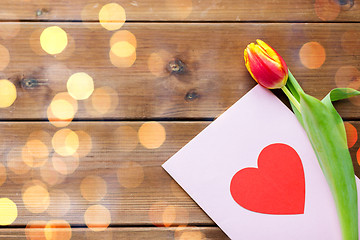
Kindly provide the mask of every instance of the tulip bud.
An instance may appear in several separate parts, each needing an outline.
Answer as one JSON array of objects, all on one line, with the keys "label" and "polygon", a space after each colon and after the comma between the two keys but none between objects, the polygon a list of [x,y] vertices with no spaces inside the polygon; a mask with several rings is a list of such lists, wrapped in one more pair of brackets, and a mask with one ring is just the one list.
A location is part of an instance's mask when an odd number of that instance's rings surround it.
[{"label": "tulip bud", "polygon": [[282,88],[286,84],[288,77],[288,70],[287,66],[285,62],[279,54],[272,48],[264,42],[260,40],[256,40],[257,44],[251,42],[244,51],[244,55],[245,63],[247,69],[255,81],[264,87],[269,89]]}]

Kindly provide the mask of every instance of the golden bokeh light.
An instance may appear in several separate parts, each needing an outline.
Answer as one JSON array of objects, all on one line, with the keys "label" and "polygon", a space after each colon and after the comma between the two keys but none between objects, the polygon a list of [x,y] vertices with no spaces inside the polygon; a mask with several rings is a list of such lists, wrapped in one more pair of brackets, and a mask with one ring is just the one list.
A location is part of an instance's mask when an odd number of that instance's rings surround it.
[{"label": "golden bokeh light", "polygon": [[52,139],[52,145],[56,153],[57,153],[62,156],[70,156],[75,154],[79,146],[79,139],[77,134],[73,131],[67,128],[59,130],[55,133]]},{"label": "golden bokeh light", "polygon": [[199,230],[195,230],[189,231],[184,227],[176,230],[174,236],[176,239],[183,240],[201,240],[206,239],[206,237],[204,233],[203,233]]},{"label": "golden bokeh light", "polygon": [[25,146],[30,154],[33,158],[47,159],[49,155],[49,147],[48,143],[49,143],[51,139],[50,135],[47,132],[39,130],[41,131],[35,131],[30,134],[27,141]]},{"label": "golden bokeh light", "polygon": [[119,68],[127,68],[132,66],[136,60],[136,52],[137,42],[136,37],[130,32],[125,30],[123,31],[119,31],[113,34],[113,35],[110,40],[110,47],[109,56],[111,63],[115,66]]},{"label": "golden bokeh light", "polygon": [[58,172],[63,175],[69,175],[75,172],[79,165],[79,158],[77,153],[72,154],[74,155],[68,156],[62,156],[55,154],[54,154],[52,158],[52,162],[54,169]]},{"label": "golden bokeh light", "polygon": [[43,50],[49,54],[53,55],[61,53],[67,46],[68,44],[68,37],[66,32],[61,28],[57,26],[51,26],[43,30],[40,36],[40,43]]},{"label": "golden bokeh light", "polygon": [[171,226],[176,222],[180,222],[183,224],[187,225],[189,221],[189,214],[187,209],[182,207],[172,205],[168,205],[164,210],[162,214],[163,225],[166,227],[170,227]]},{"label": "golden bokeh light", "polygon": [[45,234],[46,240],[70,240],[72,236],[72,232],[70,224],[67,221],[58,219],[60,220],[52,220],[48,222],[47,223],[44,230]]},{"label": "golden bokeh light", "polygon": [[137,41],[135,35],[130,32],[126,30],[121,30],[123,31],[118,31],[112,35],[111,39],[110,40],[110,47],[109,56],[111,63],[115,66],[119,68],[127,68],[132,66],[136,60],[136,53]]},{"label": "golden bokeh light", "polygon": [[314,6],[316,15],[322,20],[324,21],[328,21],[335,20],[339,14],[341,9],[340,6],[340,4],[335,1],[331,0],[315,0]]},{"label": "golden bokeh light", "polygon": [[187,209],[186,208],[173,205],[169,205],[164,202],[160,201],[159,201],[152,204],[149,210],[149,217],[152,224],[159,227],[163,226],[168,227],[172,226],[177,225],[180,223],[184,225],[187,225],[189,221],[189,213]]},{"label": "golden bokeh light", "polygon": [[65,180],[66,176],[62,174],[55,170],[54,165],[53,167],[52,161],[48,161],[45,165],[40,168],[40,175],[43,181],[49,185],[49,186],[53,186],[61,183]]},{"label": "golden bokeh light", "polygon": [[26,239],[29,240],[46,240],[45,232],[44,230],[47,222],[45,221],[30,221],[26,226],[25,231]]},{"label": "golden bokeh light", "polygon": [[126,20],[126,15],[125,10],[123,7],[116,3],[111,3],[104,5],[99,12],[99,21],[102,26],[106,29],[110,31],[118,30],[122,27]]},{"label": "golden bokeh light", "polygon": [[23,160],[22,152],[23,148],[23,146],[18,146],[13,148],[8,152],[7,157],[7,167],[14,173],[18,175],[22,175],[28,173],[30,169],[30,168]]},{"label": "golden bokeh light", "polygon": [[3,226],[12,224],[16,219],[18,215],[17,207],[15,203],[11,200],[7,198],[0,198],[0,225]]},{"label": "golden bokeh light", "polygon": [[357,129],[350,123],[349,122],[345,122],[344,124],[346,132],[348,148],[350,148],[354,146],[357,141],[358,137]]},{"label": "golden bokeh light", "polygon": [[80,157],[84,157],[86,156],[91,152],[92,148],[92,140],[90,135],[84,131],[82,130],[78,130],[80,131],[75,131],[79,139],[79,146],[77,150],[77,153],[80,159]]},{"label": "golden bokeh light", "polygon": [[357,162],[360,167],[360,147],[357,151],[356,156]]},{"label": "golden bokeh light", "polygon": [[35,53],[40,56],[48,55],[47,54],[42,48],[40,42],[40,37],[42,33],[43,29],[38,29],[33,32],[32,33],[29,39],[29,43],[30,47],[34,53]]},{"label": "golden bokeh light", "polygon": [[135,188],[137,187],[143,182],[144,178],[144,172],[143,167],[139,164],[135,162],[131,161],[132,162],[127,162],[121,163],[119,168],[117,171],[117,177],[120,184],[122,186],[126,188]]},{"label": "golden bokeh light", "polygon": [[67,214],[70,209],[71,204],[69,196],[62,190],[56,189],[51,191],[50,190],[49,196],[50,194],[50,203],[48,208],[47,211],[52,217],[62,217]]},{"label": "golden bokeh light", "polygon": [[2,186],[5,182],[7,178],[7,175],[6,168],[1,162],[0,164],[0,186]]},{"label": "golden bokeh light", "polygon": [[50,105],[47,109],[47,117],[50,123],[54,126],[58,128],[62,128],[67,126],[71,123],[73,119],[60,119],[56,118],[52,112],[51,107],[50,109]]},{"label": "golden bokeh light", "polygon": [[59,93],[58,93],[54,96],[53,101],[62,100],[64,100],[68,102],[72,105],[75,112],[77,112],[78,108],[78,104],[77,100],[76,100],[67,92],[61,92]]},{"label": "golden bokeh light", "polygon": [[[13,83],[6,79],[1,79],[0,82],[0,108],[5,108],[9,107],[13,104],[17,97],[17,93],[15,85]],[[0,55],[1,53],[1,47],[0,49]]]},{"label": "golden bokeh light", "polygon": [[7,48],[0,44],[0,71],[3,71],[8,65],[10,61],[10,54]]},{"label": "golden bokeh light", "polygon": [[75,111],[72,104],[65,100],[61,99],[60,100],[56,100],[51,102],[50,107],[51,112],[52,112],[55,117],[61,120],[71,119],[74,117],[75,113]]},{"label": "golden bokeh light", "polygon": [[61,92],[57,94],[56,94],[52,100],[47,111],[47,116],[50,123],[57,127],[65,127],[70,124],[78,109],[78,102],[67,92]]},{"label": "golden bokeh light", "polygon": [[133,127],[129,126],[119,126],[115,131],[115,137],[117,145],[117,148],[121,150],[122,151],[128,152],[132,151],[137,147],[138,143],[138,137],[137,132]]},{"label": "golden bokeh light", "polygon": [[337,87],[344,88],[348,88],[348,87],[356,89],[360,87],[360,73],[356,67],[347,65],[348,66],[341,66],[337,71],[335,75],[335,82]]},{"label": "golden bokeh light", "polygon": [[175,207],[176,215],[176,220],[177,222],[181,222],[182,224],[186,224],[186,226],[189,222],[189,212],[187,208],[182,207],[178,206],[173,206]]},{"label": "golden bokeh light", "polygon": [[68,92],[74,99],[78,100],[82,100],[86,99],[90,97],[94,90],[94,85],[93,78],[86,73],[84,72],[79,72],[70,76],[70,77],[67,82],[67,88]]},{"label": "golden bokeh light", "polygon": [[98,176],[94,175],[91,175],[86,177],[81,181],[80,188],[82,197],[90,202],[94,202],[99,201],[103,199],[107,193],[107,185],[104,179]]},{"label": "golden bokeh light", "polygon": [[171,205],[168,205],[163,212],[162,217],[163,225],[166,227],[170,227],[174,222],[176,218],[176,210],[175,206]]},{"label": "golden bokeh light", "polygon": [[116,91],[112,88],[107,86],[106,86],[95,89],[91,97],[92,108],[97,112],[95,113],[104,114],[110,113],[114,111],[118,105],[118,95]]},{"label": "golden bokeh light", "polygon": [[134,46],[133,45],[126,41],[120,41],[118,42],[117,42],[111,46],[111,50],[116,56],[121,58],[125,58],[129,57],[134,54],[136,50]]},{"label": "golden bokeh light", "polygon": [[360,31],[356,31],[352,30],[353,31],[348,31],[343,34],[341,38],[341,45],[345,53],[349,54],[353,56],[358,55],[360,54]]},{"label": "golden bokeh light", "polygon": [[149,218],[152,224],[158,227],[160,227],[164,226],[163,218],[163,214],[168,205],[164,202],[163,201],[159,201],[152,204],[148,212],[149,216]]},{"label": "golden bokeh light", "polygon": [[159,52],[155,52],[151,54],[150,55],[147,62],[148,68],[151,73],[155,76],[160,77],[165,76],[169,74],[165,67],[168,62],[172,59],[172,57],[170,53],[164,50],[160,50]]},{"label": "golden bokeh light", "polygon": [[301,47],[299,54],[301,62],[306,68],[311,69],[316,69],[321,67],[325,61],[326,57],[326,53],[324,48],[320,43],[316,42],[308,42]]},{"label": "golden bokeh light", "polygon": [[167,11],[171,17],[171,18],[180,19],[186,19],[191,13],[193,8],[192,1],[193,0],[174,0],[170,1],[165,1],[165,6]]},{"label": "golden bokeh light", "polygon": [[47,145],[40,140],[36,139],[31,139],[33,140],[28,140],[25,146],[22,150],[22,158],[25,163],[29,166],[34,168],[39,167],[44,165],[48,159],[49,155],[49,150],[47,146]]},{"label": "golden bokeh light", "polygon": [[189,227],[188,229],[187,225],[178,225],[175,230],[174,233],[174,239],[180,239],[182,233],[186,232],[184,231],[189,231]]},{"label": "golden bokeh light", "polygon": [[22,196],[23,201],[25,206],[30,212],[35,213],[41,213],[45,211],[48,207],[50,202],[50,198],[49,193],[47,189],[43,184],[37,184],[39,183],[35,184],[32,184],[24,189]]},{"label": "golden bokeh light", "polygon": [[116,67],[121,68],[128,68],[132,66],[135,63],[136,59],[136,51],[134,51],[132,55],[128,57],[120,57],[115,54],[112,50],[110,50],[109,55],[110,60],[112,64]]},{"label": "golden bokeh light", "polygon": [[28,149],[26,145],[22,147],[21,152],[21,157],[24,163],[28,165],[29,167],[33,167],[34,165],[34,159],[32,155]]},{"label": "golden bokeh light", "polygon": [[105,207],[101,205],[91,205],[86,211],[84,215],[84,219],[86,224],[88,228],[94,231],[104,231],[110,225],[111,221],[111,215],[109,210]]},{"label": "golden bokeh light", "polygon": [[160,123],[156,122],[148,122],[143,124],[142,125],[138,131],[138,135],[140,143],[146,148],[150,149],[154,149],[158,148],[163,144],[166,139],[166,133],[165,129]]},{"label": "golden bokeh light", "polygon": [[132,45],[136,50],[137,46],[137,41],[135,35],[129,31],[125,30],[122,30],[115,32],[112,36],[110,40],[110,47],[111,47],[115,44],[123,41],[127,42]]}]

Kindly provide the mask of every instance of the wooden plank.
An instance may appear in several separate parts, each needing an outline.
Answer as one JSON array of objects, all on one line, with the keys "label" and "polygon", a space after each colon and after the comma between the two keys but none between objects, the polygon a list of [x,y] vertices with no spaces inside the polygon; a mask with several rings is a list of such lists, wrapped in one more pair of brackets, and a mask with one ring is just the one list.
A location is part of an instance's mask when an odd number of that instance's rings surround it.
[{"label": "wooden plank", "polygon": [[[166,21],[170,20],[205,21],[359,21],[359,6],[356,1],[350,0],[338,0],[334,1],[324,0],[309,1],[305,0],[297,1],[288,1],[284,0],[270,1],[255,1],[247,0],[243,1],[229,0],[213,0],[209,1],[193,0],[177,0],[173,1],[163,0],[148,1],[144,0],[124,1],[126,0],[115,0],[111,1],[119,4],[126,10],[127,20],[144,21]],[[90,21],[98,20],[98,13],[102,6],[110,2],[105,0],[89,1],[85,0],[69,1],[55,1],[43,0],[36,1],[20,0],[21,4],[10,0],[1,1],[0,8],[0,18],[7,20],[80,20]]]},{"label": "wooden plank", "polygon": [[[120,225],[150,225],[163,226],[195,224],[214,224],[206,215],[169,176],[160,166],[164,162],[206,126],[207,123],[187,123],[183,124],[163,123],[166,133],[166,140],[160,148],[151,150],[147,149],[137,142],[137,133],[141,123],[86,122],[70,123],[71,130],[82,130],[91,136],[91,142],[85,139],[82,143],[86,146],[92,145],[92,150],[86,157],[81,157],[78,167],[74,158],[65,158],[55,153],[50,141],[57,129],[46,123],[9,123],[1,123],[1,141],[0,150],[2,157],[2,164],[6,166],[7,180],[2,186],[2,196],[12,199],[18,207],[18,217],[13,225],[25,225],[30,221],[47,221],[56,218],[64,219],[72,225],[84,225],[85,213],[89,207],[100,204],[107,209],[103,209],[104,222],[109,221],[106,214],[111,213],[111,224]],[[42,161],[46,161],[45,165],[31,169],[24,164],[22,158],[30,164],[29,153],[22,147],[27,145],[32,147],[34,154],[42,157],[36,158],[37,165],[41,165]],[[40,138],[43,143],[26,144],[31,133],[39,130],[47,131],[49,135],[44,134]],[[39,188],[32,194],[30,189],[27,198],[25,193],[28,186],[43,186],[38,181],[45,183],[50,194],[50,203],[45,190]],[[83,180],[88,176],[95,175],[102,178],[97,180]],[[37,206],[35,202],[46,202]],[[128,128],[118,129],[121,125]],[[45,158],[49,152],[49,160]],[[32,137],[33,140],[40,137]]]},{"label": "wooden plank", "polygon": [[[149,226],[208,225],[215,224],[175,182],[161,167],[162,164],[209,124],[209,122],[165,122],[142,125],[142,122],[74,122],[69,127],[80,136],[80,146],[77,151],[81,155],[78,167],[75,158],[63,157],[55,153],[51,141],[55,142],[56,152],[67,153],[76,143],[71,136],[65,138],[68,144],[61,148],[61,140],[50,140],[57,129],[45,123],[2,122],[0,126],[1,138],[0,148],[1,158],[0,173],[1,197],[9,198],[17,205],[18,215],[13,225],[22,227],[32,221],[47,221],[55,219],[62,219],[72,225],[92,226],[91,217],[95,217],[104,225],[110,224],[114,226],[124,225]],[[355,144],[350,150],[353,158],[356,175],[360,177],[360,167],[357,161],[356,153],[360,146],[360,141],[354,137],[360,129],[360,122],[349,122],[357,128],[352,134]],[[144,128],[151,126],[153,134],[143,135]],[[48,133],[39,134],[39,129]],[[138,136],[142,143],[137,142]],[[86,139],[86,133],[91,137]],[[161,144],[165,135],[165,141]]]},{"label": "wooden plank", "polygon": [[[216,240],[223,239],[229,239],[218,227],[181,227],[177,228],[171,227],[170,228],[140,227],[136,228],[110,228],[105,231],[97,232],[82,228],[62,229],[55,229],[57,230],[47,229],[46,232],[54,234],[51,236],[63,237],[58,239],[67,240],[71,239],[82,240],[91,240],[106,239],[108,240],[115,239],[177,239],[181,240],[186,239],[212,239]],[[32,239],[45,239],[44,229],[40,228],[21,229],[22,228],[6,229],[0,229],[0,238],[5,239],[15,239],[19,240]]]},{"label": "wooden plank", "polygon": [[[212,118],[217,116],[234,103],[255,85],[244,66],[243,51],[248,43],[260,38],[266,41],[277,49],[307,93],[319,98],[324,97],[329,90],[337,86],[352,86],[359,89],[358,57],[360,57],[358,36],[360,32],[360,25],[356,24],[231,24],[150,24],[136,23],[126,24],[123,29],[131,31],[137,38],[136,61],[130,68],[116,68],[109,59],[109,43],[112,33],[95,24],[91,24],[91,29],[85,28],[82,23],[58,23],[69,35],[69,45],[63,53],[53,56],[45,53],[41,49],[38,35],[31,34],[55,23],[45,23],[41,24],[25,23],[21,24],[1,23],[1,27],[12,28],[20,27],[18,35],[14,38],[1,41],[2,45],[9,50],[10,62],[0,74],[0,78],[9,78],[17,87],[18,97],[13,106],[0,110],[1,119],[47,119],[46,111],[56,93],[66,91],[66,83],[71,74],[78,72],[84,72],[90,75],[94,80],[96,88],[107,86],[116,92],[109,95],[98,93],[95,102],[100,111],[95,111],[90,98],[84,101],[79,101],[79,108],[75,118],[82,119],[107,118],[113,119],[156,118]],[[359,98],[349,101],[343,101],[337,105],[342,117],[355,119],[360,117]],[[113,98],[118,102],[115,108],[106,113],[111,107],[110,103]],[[20,86],[25,83],[31,84],[29,89]],[[2,62],[7,61],[4,53]],[[26,78],[31,83],[21,81]],[[313,55],[308,55],[309,48]],[[304,65],[300,59],[301,54]]]}]

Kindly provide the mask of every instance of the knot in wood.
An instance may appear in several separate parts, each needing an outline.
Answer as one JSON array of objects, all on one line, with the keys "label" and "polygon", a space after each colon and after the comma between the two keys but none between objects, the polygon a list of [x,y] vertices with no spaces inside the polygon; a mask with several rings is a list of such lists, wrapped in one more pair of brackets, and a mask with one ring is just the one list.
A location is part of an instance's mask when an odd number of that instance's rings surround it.
[{"label": "knot in wood", "polygon": [[47,79],[42,79],[40,80],[32,78],[24,78],[20,80],[22,88],[27,89],[32,89],[37,87],[41,85],[46,85],[47,83]]},{"label": "knot in wood", "polygon": [[188,91],[185,96],[185,100],[188,101],[192,101],[196,99],[200,98],[200,96],[195,89],[192,89]]},{"label": "knot in wood", "polygon": [[186,67],[184,63],[179,59],[175,59],[175,60],[169,62],[168,67],[168,69],[171,73],[182,74],[186,72]]},{"label": "knot in wood", "polygon": [[339,5],[343,6],[347,6],[348,9],[352,8],[354,5],[354,0],[338,0],[336,1],[340,4]]},{"label": "knot in wood", "polygon": [[36,11],[36,15],[37,17],[41,16],[46,13],[48,13],[48,10],[44,8],[40,9],[37,9]]}]

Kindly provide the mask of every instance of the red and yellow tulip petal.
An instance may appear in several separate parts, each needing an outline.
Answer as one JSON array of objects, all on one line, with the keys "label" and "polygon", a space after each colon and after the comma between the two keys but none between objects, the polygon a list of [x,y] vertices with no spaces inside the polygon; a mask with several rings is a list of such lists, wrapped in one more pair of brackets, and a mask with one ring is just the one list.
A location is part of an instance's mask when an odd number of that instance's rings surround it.
[{"label": "red and yellow tulip petal", "polygon": [[253,78],[261,85],[267,88],[273,89],[274,88],[280,88],[285,85],[288,77],[288,70],[286,64],[278,53],[268,45],[261,40],[257,40],[257,44],[252,43],[248,45],[244,52],[245,63],[246,67]]},{"label": "red and yellow tulip petal", "polygon": [[265,52],[275,61],[280,62],[279,55],[274,49],[267,44],[261,40],[257,39],[256,41],[258,45],[259,46],[263,49],[264,49]]}]

